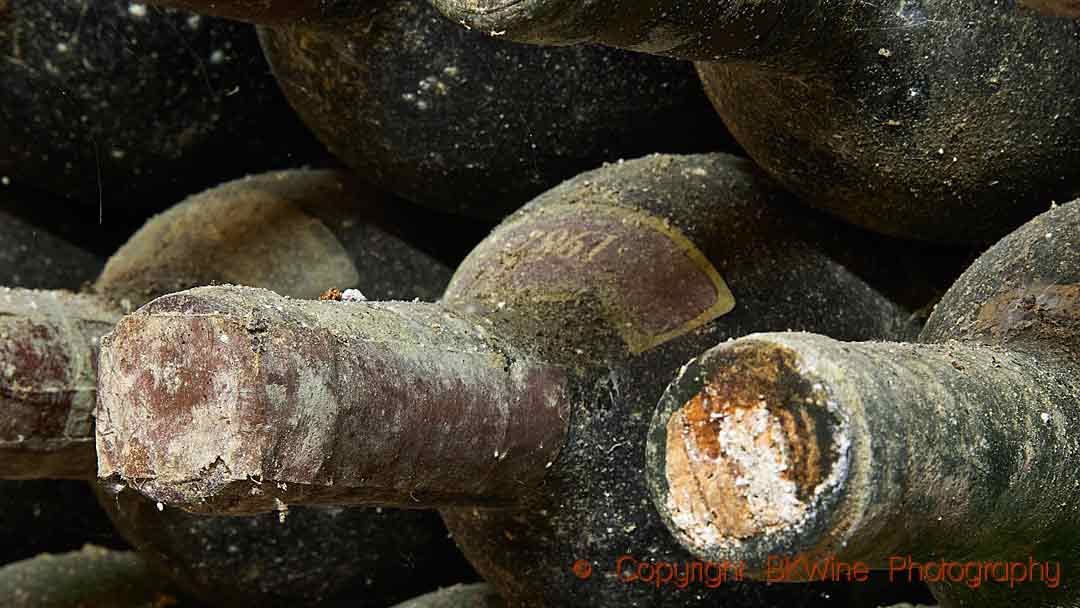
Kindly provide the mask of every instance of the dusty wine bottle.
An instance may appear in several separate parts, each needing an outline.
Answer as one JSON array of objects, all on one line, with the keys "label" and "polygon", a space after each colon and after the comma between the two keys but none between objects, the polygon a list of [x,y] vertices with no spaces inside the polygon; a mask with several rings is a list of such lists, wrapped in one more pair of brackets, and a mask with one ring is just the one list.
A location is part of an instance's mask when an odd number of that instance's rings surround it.
[{"label": "dusty wine bottle", "polygon": [[[437,297],[450,276],[448,269],[379,226],[380,194],[353,183],[340,172],[290,171],[263,175],[230,183],[185,201],[152,220],[111,259],[94,286],[96,293],[77,295],[54,292],[0,292],[0,304],[7,300],[16,314],[0,340],[0,369],[12,370],[0,380],[7,417],[17,428],[3,428],[3,475],[35,478],[55,476],[92,478],[96,472],[89,415],[96,380],[94,339],[109,330],[124,308],[140,304],[169,291],[219,280],[270,286],[298,297],[316,297],[329,286],[360,287],[369,296],[390,298]],[[302,601],[359,606],[384,606],[469,573],[434,512],[364,509],[295,508],[284,515],[276,513],[254,518],[199,518],[174,509],[165,510],[116,484],[103,489],[102,503],[123,535],[189,591],[215,605],[293,606]],[[55,387],[79,389],[68,400],[55,398]],[[78,320],[98,312],[93,325]]]},{"label": "dusty wine bottle", "polygon": [[0,568],[0,605],[10,608],[141,608],[163,606],[174,606],[181,608],[194,604],[179,601],[179,593],[157,569],[137,554],[124,551],[113,551],[88,544],[80,550],[58,555],[45,554]]},{"label": "dusty wine bottle", "polygon": [[161,209],[190,194],[244,174],[323,160],[327,154],[290,110],[268,71],[252,27],[174,10],[165,10],[126,0],[6,0],[0,3],[0,91],[0,185],[49,192],[66,199],[68,213],[81,213],[85,226],[124,211]]},{"label": "dusty wine bottle", "polygon": [[731,141],[704,94],[692,64],[595,46],[544,48],[501,41],[449,22],[424,0],[380,0],[368,3],[359,15],[331,25],[302,23],[259,29],[266,55],[286,95],[300,116],[337,157],[374,184],[423,205],[481,217],[500,218],[557,183],[606,162],[657,152],[683,153],[732,149]]},{"label": "dusty wine bottle", "polygon": [[330,286],[349,287],[364,281],[364,289],[396,298],[437,298],[451,273],[444,266],[365,218],[365,209],[376,209],[380,195],[355,183],[341,173],[326,171],[272,173],[233,182],[192,198],[151,221],[109,261],[90,293],[4,289],[0,293],[0,322],[4,337],[0,342],[0,397],[10,415],[0,427],[0,479],[92,478],[96,469],[91,417],[96,391],[96,340],[109,331],[124,312],[167,292],[215,282],[236,282],[266,287],[294,297],[315,299]]},{"label": "dusty wine bottle", "polygon": [[[110,330],[120,315],[92,298],[62,290],[38,291],[33,289],[0,287],[0,412],[0,479],[86,478],[94,463],[90,418],[94,403],[85,390],[88,379],[93,380],[93,363],[83,353],[96,347],[96,340]],[[100,268],[100,260],[9,215],[2,214],[0,227],[4,240],[0,242],[0,281],[31,287],[75,288]],[[47,321],[64,308],[79,312],[54,325]],[[69,349],[60,334],[80,343],[81,348]],[[78,446],[65,441],[69,434],[79,435]],[[79,475],[72,475],[73,469],[82,467]],[[45,469],[54,474],[40,475]],[[55,381],[62,375],[66,382]]]},{"label": "dusty wine bottle", "polygon": [[564,179],[605,162],[656,152],[684,153],[733,149],[732,141],[704,95],[692,64],[598,47],[546,49],[500,41],[449,22],[423,0],[378,0],[369,2],[182,2],[193,10],[214,12],[273,26],[260,28],[263,46],[283,91],[304,121],[338,158],[372,183],[415,202],[471,216],[498,219]]},{"label": "dusty wine bottle", "polygon": [[1080,163],[1080,58],[1075,22],[1018,10],[1014,2],[940,0],[877,2],[706,0],[636,0],[625,4],[574,0],[432,0],[452,20],[511,39],[552,44],[591,42],[696,60],[708,93],[737,142],[772,176],[806,202],[873,230],[899,236],[954,242],[996,240],[1055,200],[1068,200],[1080,192],[1080,175],[1070,169]]},{"label": "dusty wine bottle", "polygon": [[917,343],[850,343],[806,333],[756,334],[717,346],[689,364],[665,393],[649,431],[648,473],[655,504],[672,533],[699,558],[743,560],[760,575],[769,576],[769,556],[802,556],[804,563],[858,562],[902,576],[923,577],[943,606],[1025,606],[1044,608],[1076,605],[1077,522],[1080,509],[1080,409],[1080,203],[1073,202],[1043,213],[993,246],[966,271],[935,309]]},{"label": "dusty wine bottle", "polygon": [[[2,480],[0,484],[0,564],[26,559],[43,552],[61,552],[77,549],[87,542],[114,545],[122,544],[85,482],[69,480]],[[74,289],[91,280],[100,272],[103,260],[12,214],[27,206],[27,201],[10,197],[10,192],[0,192],[0,285],[13,285],[33,289]],[[0,437],[4,437],[18,414],[10,409],[11,387],[6,387],[0,393]],[[0,302],[6,292],[0,289]],[[5,367],[0,366],[0,378]]]},{"label": "dusty wine bottle", "polygon": [[[437,505],[466,556],[499,593],[520,605],[620,606],[661,601],[674,607],[721,599],[729,606],[822,604],[824,592],[743,583],[683,589],[625,582],[613,571],[619,557],[689,559],[654,514],[642,476],[644,435],[652,409],[678,363],[710,343],[761,328],[818,328],[836,335],[881,337],[905,333],[907,317],[820,248],[839,229],[797,208],[747,161],[720,154],[679,157],[656,155],[587,172],[549,191],[506,220],[459,267],[441,303],[299,302],[262,290],[227,287],[195,289],[158,299],[121,321],[102,347],[98,420],[99,476],[128,484],[163,504],[207,513],[251,513],[293,504]],[[599,575],[584,578],[570,569],[578,559],[595,565]]]}]

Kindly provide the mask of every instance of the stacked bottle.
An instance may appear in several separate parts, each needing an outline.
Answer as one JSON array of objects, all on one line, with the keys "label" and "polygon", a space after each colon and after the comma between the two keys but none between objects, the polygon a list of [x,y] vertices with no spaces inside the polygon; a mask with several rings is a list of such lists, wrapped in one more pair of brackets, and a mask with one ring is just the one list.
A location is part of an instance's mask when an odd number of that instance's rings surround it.
[{"label": "stacked bottle", "polygon": [[[126,310],[173,290],[217,282],[262,285],[296,297],[316,298],[330,287],[356,287],[376,298],[435,298],[449,278],[448,268],[386,230],[379,209],[391,200],[335,171],[293,171],[262,175],[227,184],[180,203],[151,221],[111,258],[90,292],[77,294],[54,291],[6,290],[0,298],[7,310],[0,342],[0,367],[9,371],[0,381],[6,414],[14,427],[4,429],[2,475],[7,478],[94,478],[96,470],[91,412],[96,394],[97,344]],[[433,512],[380,509],[302,509],[255,518],[199,518],[159,505],[109,484],[100,491],[102,503],[123,535],[187,590],[216,605],[292,605],[299,601],[346,602],[350,605],[384,605],[411,596],[418,587],[430,587],[469,575]]]},{"label": "stacked bottle", "polygon": [[667,390],[649,432],[648,473],[656,507],[680,543],[702,558],[739,560],[763,578],[782,565],[770,557],[785,556],[805,564],[790,571],[807,579],[806,565],[831,560],[928,580],[942,606],[1074,606],[1078,596],[1074,577],[1080,485],[1075,464],[1080,448],[1080,339],[1080,203],[1072,202],[1042,214],[992,247],[961,277],[937,307],[916,343],[851,343],[812,334],[754,334],[714,348],[689,364]]}]

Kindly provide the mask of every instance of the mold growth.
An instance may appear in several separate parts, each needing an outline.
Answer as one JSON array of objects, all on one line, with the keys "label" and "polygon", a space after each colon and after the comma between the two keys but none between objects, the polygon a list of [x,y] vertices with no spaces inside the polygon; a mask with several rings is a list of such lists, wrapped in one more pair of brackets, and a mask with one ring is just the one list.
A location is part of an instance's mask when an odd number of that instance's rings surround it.
[{"label": "mold growth", "polygon": [[755,344],[717,351],[707,366],[712,370],[700,390],[671,416],[666,427],[666,475],[669,491],[665,501],[672,520],[687,542],[695,546],[725,545],[797,526],[812,518],[815,499],[845,467],[844,449],[832,437],[840,422],[830,410],[828,397],[822,385],[810,381],[798,371],[793,352],[775,345]]}]

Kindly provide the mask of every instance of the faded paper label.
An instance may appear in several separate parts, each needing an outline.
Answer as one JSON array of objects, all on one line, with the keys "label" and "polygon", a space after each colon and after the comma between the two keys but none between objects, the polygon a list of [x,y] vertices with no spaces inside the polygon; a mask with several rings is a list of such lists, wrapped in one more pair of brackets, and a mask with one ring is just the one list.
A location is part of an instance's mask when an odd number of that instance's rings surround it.
[{"label": "faded paper label", "polygon": [[535,301],[569,301],[586,295],[598,300],[605,315],[613,323],[632,353],[640,353],[693,330],[734,309],[734,298],[725,282],[703,253],[668,221],[644,212],[616,206],[589,204],[563,204],[541,209],[499,229],[499,234],[482,243],[461,266],[447,293],[447,298],[498,298],[499,294],[526,293]]}]

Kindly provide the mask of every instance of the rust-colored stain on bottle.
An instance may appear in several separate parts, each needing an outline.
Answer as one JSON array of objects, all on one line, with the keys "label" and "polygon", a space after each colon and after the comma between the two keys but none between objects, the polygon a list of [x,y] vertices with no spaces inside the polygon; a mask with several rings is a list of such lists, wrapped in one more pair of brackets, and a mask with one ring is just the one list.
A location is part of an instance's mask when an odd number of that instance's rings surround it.
[{"label": "rust-colored stain on bottle", "polygon": [[668,505],[674,519],[687,534],[713,544],[721,538],[747,538],[802,519],[817,490],[833,468],[837,455],[829,432],[830,422],[825,391],[799,375],[793,353],[771,345],[739,349],[750,356],[738,360],[734,352],[721,353],[720,360],[711,362],[714,371],[697,393],[670,417],[667,426],[666,472],[669,488]]}]

